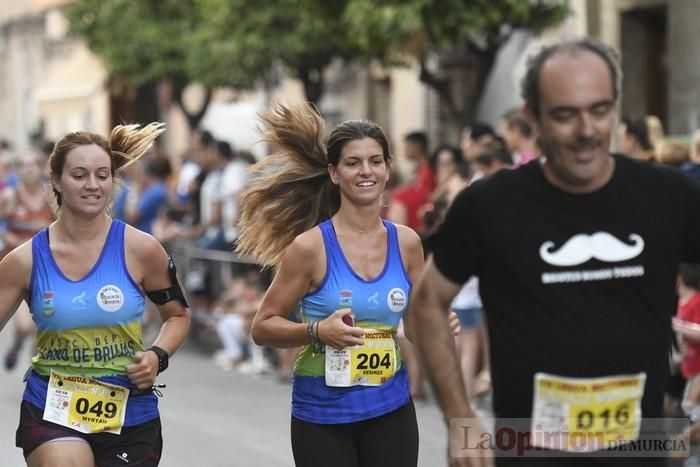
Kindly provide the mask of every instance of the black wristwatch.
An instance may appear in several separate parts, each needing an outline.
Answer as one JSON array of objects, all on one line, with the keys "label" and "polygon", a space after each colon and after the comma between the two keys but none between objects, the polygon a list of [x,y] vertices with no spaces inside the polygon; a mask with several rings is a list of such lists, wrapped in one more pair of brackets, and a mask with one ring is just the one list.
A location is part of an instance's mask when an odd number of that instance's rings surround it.
[{"label": "black wristwatch", "polygon": [[169,354],[163,349],[157,346],[152,346],[146,350],[149,351],[153,351],[158,357],[159,362],[158,369],[158,375],[164,371],[168,368],[169,360]]}]

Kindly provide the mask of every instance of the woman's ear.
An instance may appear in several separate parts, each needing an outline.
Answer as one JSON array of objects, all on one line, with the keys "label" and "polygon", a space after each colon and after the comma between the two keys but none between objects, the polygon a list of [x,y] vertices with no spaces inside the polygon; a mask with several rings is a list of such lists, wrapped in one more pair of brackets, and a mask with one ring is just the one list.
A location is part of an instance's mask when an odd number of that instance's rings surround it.
[{"label": "woman's ear", "polygon": [[51,172],[50,177],[51,185],[53,190],[60,193],[61,191],[59,186],[59,182],[60,178],[59,176]]},{"label": "woman's ear", "polygon": [[329,175],[331,180],[334,185],[338,185],[337,169],[334,165],[329,163],[328,165],[328,169]]}]

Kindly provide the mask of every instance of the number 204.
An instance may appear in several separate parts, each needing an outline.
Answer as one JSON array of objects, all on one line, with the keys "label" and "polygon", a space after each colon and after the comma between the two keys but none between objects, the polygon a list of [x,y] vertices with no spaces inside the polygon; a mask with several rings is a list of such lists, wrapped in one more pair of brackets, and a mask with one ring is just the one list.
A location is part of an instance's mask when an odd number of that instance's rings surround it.
[{"label": "number 204", "polygon": [[386,368],[390,368],[391,364],[390,356],[387,352],[381,359],[379,355],[375,353],[371,354],[361,353],[357,355],[359,360],[357,367],[357,369],[376,369],[381,366]]}]

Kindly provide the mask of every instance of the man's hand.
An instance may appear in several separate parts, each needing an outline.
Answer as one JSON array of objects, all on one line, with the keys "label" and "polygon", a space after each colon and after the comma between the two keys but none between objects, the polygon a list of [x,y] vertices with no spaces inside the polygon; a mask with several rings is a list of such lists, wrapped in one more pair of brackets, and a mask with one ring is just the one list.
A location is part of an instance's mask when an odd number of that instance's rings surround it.
[{"label": "man's hand", "polygon": [[451,331],[454,336],[458,336],[461,331],[461,325],[458,314],[451,309],[448,315],[448,320],[449,326]]},{"label": "man's hand", "polygon": [[[484,438],[485,430],[474,414],[474,418],[464,419],[465,423],[451,423],[448,427],[449,431],[448,438],[448,451],[449,467],[494,467],[493,452],[489,449],[483,449],[479,448],[480,443]],[[466,438],[468,433],[469,439]]]}]

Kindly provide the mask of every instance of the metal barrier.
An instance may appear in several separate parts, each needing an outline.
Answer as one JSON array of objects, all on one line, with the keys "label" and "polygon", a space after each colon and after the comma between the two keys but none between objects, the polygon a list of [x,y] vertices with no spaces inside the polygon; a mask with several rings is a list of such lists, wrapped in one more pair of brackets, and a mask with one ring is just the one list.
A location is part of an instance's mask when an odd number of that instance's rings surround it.
[{"label": "metal barrier", "polygon": [[190,336],[198,348],[207,353],[211,352],[219,347],[219,341],[215,331],[215,326],[217,319],[211,312],[211,306],[231,284],[235,276],[236,265],[246,265],[239,269],[243,272],[252,265],[258,264],[250,258],[242,256],[230,251],[204,249],[196,246],[190,241],[179,240],[167,243],[166,249],[171,255],[177,267],[181,283],[187,295],[192,315],[192,323],[190,331]]},{"label": "metal barrier", "polygon": [[[172,256],[177,266],[181,280],[186,291],[192,293],[201,293],[200,287],[208,286],[208,291],[218,295],[230,285],[236,264],[247,265],[257,265],[255,261],[248,257],[241,256],[231,251],[204,249],[195,245],[190,241],[177,240],[169,243],[166,248]],[[210,280],[214,283],[204,284],[196,284],[196,271],[206,272],[209,276],[206,280]],[[217,266],[212,267],[213,263]]]},{"label": "metal barrier", "polygon": [[213,250],[205,249],[193,246],[187,246],[185,249],[189,258],[194,259],[202,259],[221,262],[248,264],[256,265],[257,263],[251,258],[242,256],[232,252],[220,250]]}]

